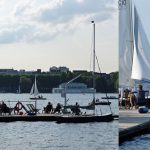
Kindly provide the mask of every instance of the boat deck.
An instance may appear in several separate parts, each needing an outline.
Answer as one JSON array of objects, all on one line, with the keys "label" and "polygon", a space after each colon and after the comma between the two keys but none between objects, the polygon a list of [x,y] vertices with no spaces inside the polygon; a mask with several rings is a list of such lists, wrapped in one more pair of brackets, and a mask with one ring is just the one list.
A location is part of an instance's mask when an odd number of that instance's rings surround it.
[{"label": "boat deck", "polygon": [[119,113],[119,142],[120,144],[134,137],[142,134],[149,133],[150,129],[150,112],[143,114],[139,113],[138,110],[120,110]]}]

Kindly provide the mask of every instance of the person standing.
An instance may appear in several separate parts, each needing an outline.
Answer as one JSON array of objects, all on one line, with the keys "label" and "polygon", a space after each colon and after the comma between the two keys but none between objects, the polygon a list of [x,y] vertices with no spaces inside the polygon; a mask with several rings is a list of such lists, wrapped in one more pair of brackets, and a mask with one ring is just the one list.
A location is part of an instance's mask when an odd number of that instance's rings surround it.
[{"label": "person standing", "polygon": [[146,106],[145,93],[144,89],[143,91],[143,87],[140,83],[139,88],[139,89],[137,93],[137,102],[138,106]]}]

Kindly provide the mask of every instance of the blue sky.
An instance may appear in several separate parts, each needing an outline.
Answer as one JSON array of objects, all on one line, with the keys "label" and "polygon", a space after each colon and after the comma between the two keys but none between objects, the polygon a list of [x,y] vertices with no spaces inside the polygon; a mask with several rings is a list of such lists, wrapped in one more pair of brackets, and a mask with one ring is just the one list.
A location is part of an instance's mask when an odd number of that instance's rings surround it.
[{"label": "blue sky", "polygon": [[92,25],[90,22],[91,20],[95,20],[96,26],[96,52],[98,57],[102,72],[110,72],[118,70],[118,8],[116,0],[31,0],[0,0],[0,54],[0,68],[11,68],[18,69],[35,70],[39,68],[46,71],[52,66],[68,66],[71,70],[78,69],[90,70],[92,45]]}]

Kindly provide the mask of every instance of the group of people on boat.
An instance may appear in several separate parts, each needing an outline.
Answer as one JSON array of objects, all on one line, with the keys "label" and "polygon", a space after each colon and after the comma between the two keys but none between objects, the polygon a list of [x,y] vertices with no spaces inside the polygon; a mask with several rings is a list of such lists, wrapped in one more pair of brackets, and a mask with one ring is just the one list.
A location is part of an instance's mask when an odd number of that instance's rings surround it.
[{"label": "group of people on boat", "polygon": [[146,97],[146,92],[147,92],[149,91],[145,91],[144,92],[143,87],[140,83],[138,87],[138,91],[132,91],[128,89],[126,89],[123,91],[119,93],[119,103],[120,107],[124,106],[132,109],[133,108],[138,108],[140,106],[146,106],[148,105]]},{"label": "group of people on boat", "polygon": [[[48,114],[51,113],[61,113],[61,112],[63,108],[61,104],[59,103],[57,104],[55,109],[53,108],[53,104],[50,102],[49,101],[46,107],[44,107],[44,112]],[[76,102],[75,105],[70,108],[73,114],[78,115],[81,113],[79,104]]]},{"label": "group of people on boat", "polygon": [[[19,115],[21,110],[22,110],[22,108],[24,109],[27,114],[29,112],[26,108],[22,103],[18,101],[15,106],[11,108],[7,106],[5,102],[3,100],[0,104],[0,112],[1,116],[4,112],[5,115],[7,112],[10,116],[13,109],[14,110],[14,114],[15,114]],[[52,103],[50,102],[49,101],[46,107],[44,107],[44,113],[48,114],[53,113],[62,113],[60,112],[64,113],[63,112],[64,107],[59,103],[58,102],[55,108],[54,108]],[[72,105],[72,107],[70,107],[72,114],[78,115],[81,114],[80,107],[78,103],[76,101],[75,105]]]},{"label": "group of people on boat", "polygon": [[42,95],[38,95],[38,98],[41,99],[44,97]]},{"label": "group of people on boat", "polygon": [[53,108],[53,104],[50,102],[49,101],[46,107],[44,107],[45,114],[46,113],[60,113],[62,108],[61,104],[59,103],[58,102],[55,109]]}]

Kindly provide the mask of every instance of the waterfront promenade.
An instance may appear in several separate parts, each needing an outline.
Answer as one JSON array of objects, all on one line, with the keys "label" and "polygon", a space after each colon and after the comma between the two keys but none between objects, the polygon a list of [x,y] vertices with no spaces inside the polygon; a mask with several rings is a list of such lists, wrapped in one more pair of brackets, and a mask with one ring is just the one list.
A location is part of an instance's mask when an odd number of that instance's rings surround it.
[{"label": "waterfront promenade", "polygon": [[147,133],[150,133],[150,112],[143,114],[139,113],[138,110],[120,110],[119,113],[119,142],[120,144],[125,141],[129,140],[136,136]]}]

